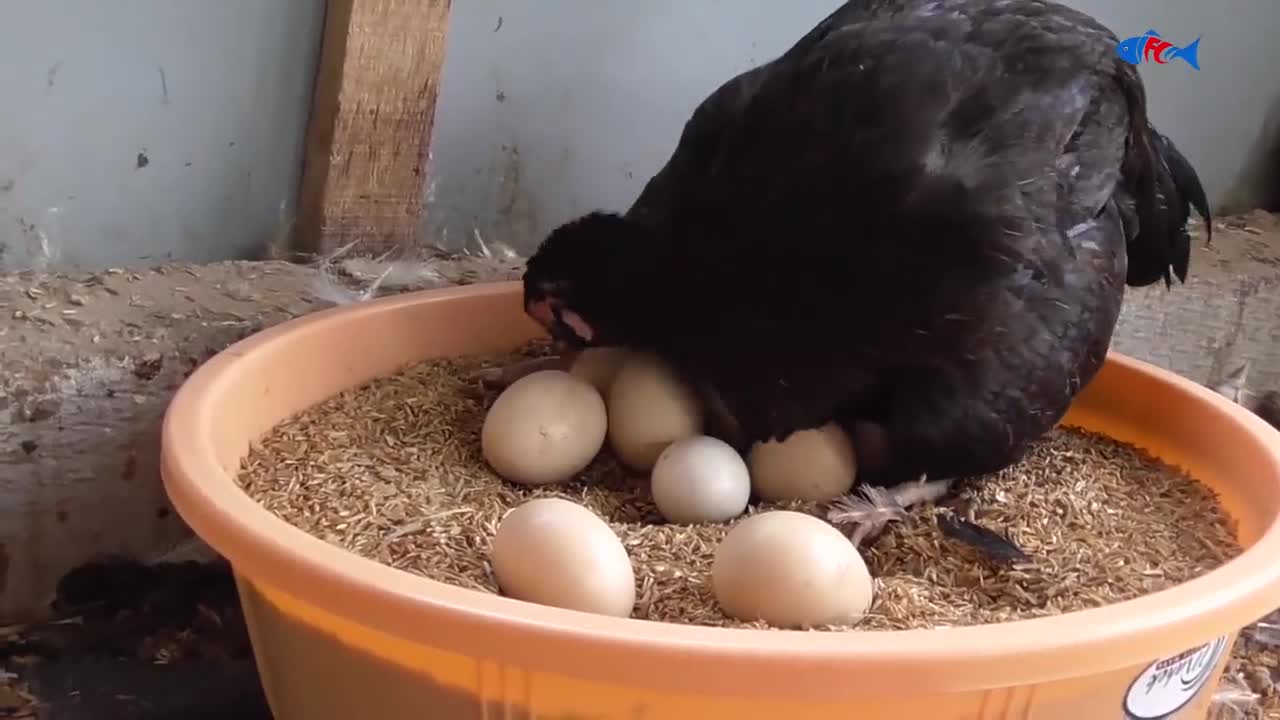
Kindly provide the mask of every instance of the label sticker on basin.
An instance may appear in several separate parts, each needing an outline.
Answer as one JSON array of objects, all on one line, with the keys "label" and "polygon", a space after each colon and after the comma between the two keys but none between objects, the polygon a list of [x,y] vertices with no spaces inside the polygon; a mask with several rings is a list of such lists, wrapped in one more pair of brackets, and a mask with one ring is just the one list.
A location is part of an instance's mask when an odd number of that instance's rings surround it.
[{"label": "label sticker on basin", "polygon": [[1175,655],[1152,663],[1130,685],[1125,697],[1124,708],[1126,720],[1161,720],[1185,707],[1207,683],[1227,647],[1229,637],[1225,635],[1210,642]]}]

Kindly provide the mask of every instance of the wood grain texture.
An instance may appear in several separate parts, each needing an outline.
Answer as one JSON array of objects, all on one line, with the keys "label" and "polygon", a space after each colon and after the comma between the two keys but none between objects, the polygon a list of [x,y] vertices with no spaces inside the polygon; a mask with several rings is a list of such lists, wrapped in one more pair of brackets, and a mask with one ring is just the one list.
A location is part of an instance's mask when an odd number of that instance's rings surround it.
[{"label": "wood grain texture", "polygon": [[450,0],[330,0],[308,131],[297,221],[292,245],[295,252],[322,255],[359,240],[353,251],[363,255],[377,255],[394,248],[413,246],[423,215],[430,140],[444,57]]}]

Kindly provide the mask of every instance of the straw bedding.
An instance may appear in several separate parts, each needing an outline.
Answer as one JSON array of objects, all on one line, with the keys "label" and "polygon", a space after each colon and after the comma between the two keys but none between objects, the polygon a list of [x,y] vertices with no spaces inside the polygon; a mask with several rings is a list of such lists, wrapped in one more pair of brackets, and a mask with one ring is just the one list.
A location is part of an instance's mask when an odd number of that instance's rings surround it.
[{"label": "straw bedding", "polygon": [[[611,523],[631,555],[639,584],[635,618],[723,626],[749,625],[725,617],[717,608],[708,579],[713,553],[729,526],[676,526],[662,524],[642,478],[628,477],[605,452],[573,483],[532,489],[502,482],[486,467],[480,454],[479,433],[487,406],[497,394],[477,381],[477,371],[514,361],[515,356],[431,361],[344,393],[280,425],[252,450],[238,479],[246,491],[276,515],[317,537],[388,565],[467,588],[498,592],[486,557],[497,525],[504,512],[533,497],[556,495],[585,504]],[[858,629],[901,629],[989,623],[1061,613],[1130,599],[1194,578],[1240,553],[1230,522],[1207,487],[1131,447],[1078,430],[1061,429],[1041,442],[1024,462],[966,490],[962,500],[984,526],[1002,531],[1033,558],[1014,567],[993,565],[944,537],[928,516],[940,510],[929,505],[914,511],[915,522],[894,524],[863,552],[878,585],[876,602]],[[826,515],[817,503],[762,504],[756,508],[784,507]],[[544,351],[530,347],[521,356]]]}]

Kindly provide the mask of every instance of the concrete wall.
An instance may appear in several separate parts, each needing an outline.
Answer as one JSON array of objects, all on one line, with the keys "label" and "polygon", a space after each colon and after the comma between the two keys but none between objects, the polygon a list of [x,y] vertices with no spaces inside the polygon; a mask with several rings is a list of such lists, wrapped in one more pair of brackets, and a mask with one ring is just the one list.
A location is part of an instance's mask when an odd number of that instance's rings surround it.
[{"label": "concrete wall", "polygon": [[[646,0],[556,0],[554,7],[525,0],[469,0],[455,3],[433,148],[435,169],[431,229],[446,232],[453,246],[477,227],[485,237],[500,239],[527,250],[557,223],[594,207],[624,209],[668,157],[685,119],[699,101],[725,78],[783,51],[838,4],[840,0]],[[1177,64],[1142,68],[1155,120],[1197,166],[1215,202],[1253,207],[1259,169],[1249,164],[1261,155],[1264,117],[1280,93],[1274,69],[1279,63],[1280,2],[1232,0],[1217,6],[1197,0],[1073,0],[1069,3],[1098,17],[1123,38],[1153,28],[1175,43],[1186,43],[1201,34],[1201,73]]]},{"label": "concrete wall", "polygon": [[95,266],[166,257],[200,260],[245,256],[261,249],[291,218],[323,16],[324,0],[7,0],[0,4],[0,223],[0,268],[25,267],[53,260],[59,264]]},{"label": "concrete wall", "polygon": [[[252,255],[284,229],[292,214],[324,2],[320,0],[7,0],[0,27],[0,267],[24,267],[49,258],[63,265],[102,265],[162,257],[201,260]],[[839,0],[555,0],[462,0],[455,3],[435,134],[429,232],[456,248],[475,231],[527,251],[554,225],[593,207],[625,208],[668,156],[687,115],[708,91],[733,74],[779,53],[837,4]],[[1178,65],[1144,68],[1156,119],[1198,166],[1215,200],[1251,206],[1265,113],[1275,100],[1280,3],[1237,0],[1218,6],[1193,0],[1073,0],[1127,36],[1153,27],[1178,43],[1202,34],[1202,73]]]}]

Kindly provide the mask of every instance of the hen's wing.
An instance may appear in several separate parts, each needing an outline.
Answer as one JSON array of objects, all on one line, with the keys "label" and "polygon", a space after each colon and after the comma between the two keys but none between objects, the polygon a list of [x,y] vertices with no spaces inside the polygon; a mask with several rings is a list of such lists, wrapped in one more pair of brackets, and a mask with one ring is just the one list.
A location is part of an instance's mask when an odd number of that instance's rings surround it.
[{"label": "hen's wing", "polygon": [[647,183],[627,213],[628,219],[644,222],[660,222],[677,198],[688,189],[706,181],[713,153],[724,131],[734,122],[761,83],[775,67],[809,51],[835,29],[844,24],[877,14],[898,10],[907,3],[902,0],[850,0],[839,7],[818,23],[779,58],[741,73],[725,82],[700,103],[684,126],[676,147],[668,161]]},{"label": "hen's wing", "polygon": [[678,267],[681,280],[664,286],[658,308],[671,319],[668,351],[714,380],[735,410],[771,416],[773,425],[816,423],[879,369],[903,365],[932,367],[1010,346],[1014,334],[1044,335],[1046,319],[1015,325],[1027,305],[1076,305],[1089,279],[1067,277],[1078,265],[1078,228],[1105,210],[1118,176],[1125,128],[1087,119],[1124,117],[1110,69],[1114,64],[1108,32],[1084,16],[1061,8],[1044,18],[1042,3],[1005,3],[998,12],[982,3],[934,2],[827,24],[817,38],[739,79],[741,94],[725,92],[704,126],[689,128],[668,168],[679,168],[679,191],[664,195],[647,221],[667,227],[670,246],[658,261]]},{"label": "hen's wing", "polygon": [[[756,86],[737,113],[701,145],[690,145],[686,156],[696,160],[698,182],[681,182],[683,193],[667,201],[669,220],[682,252],[704,268],[709,280],[700,294],[720,295],[718,282],[748,282],[766,292],[753,292],[752,313],[740,325],[805,336],[818,329],[796,311],[813,310],[829,336],[830,302],[839,302],[845,332],[867,341],[898,336],[905,323],[920,340],[892,345],[900,353],[958,350],[949,314],[977,305],[1017,270],[1036,277],[1054,272],[1072,245],[1053,227],[1038,227],[1059,218],[1034,217],[1046,194],[1060,186],[1058,162],[1107,78],[1097,71],[1109,64],[1107,48],[1000,18],[960,18],[923,14],[865,20],[833,29],[805,52],[784,56],[753,80]],[[1100,211],[1119,172],[1114,163],[1068,185],[1098,187],[1083,216]],[[725,277],[740,265],[747,277]],[[1109,149],[1123,146],[1121,129]],[[966,324],[981,320],[980,306]]]}]

